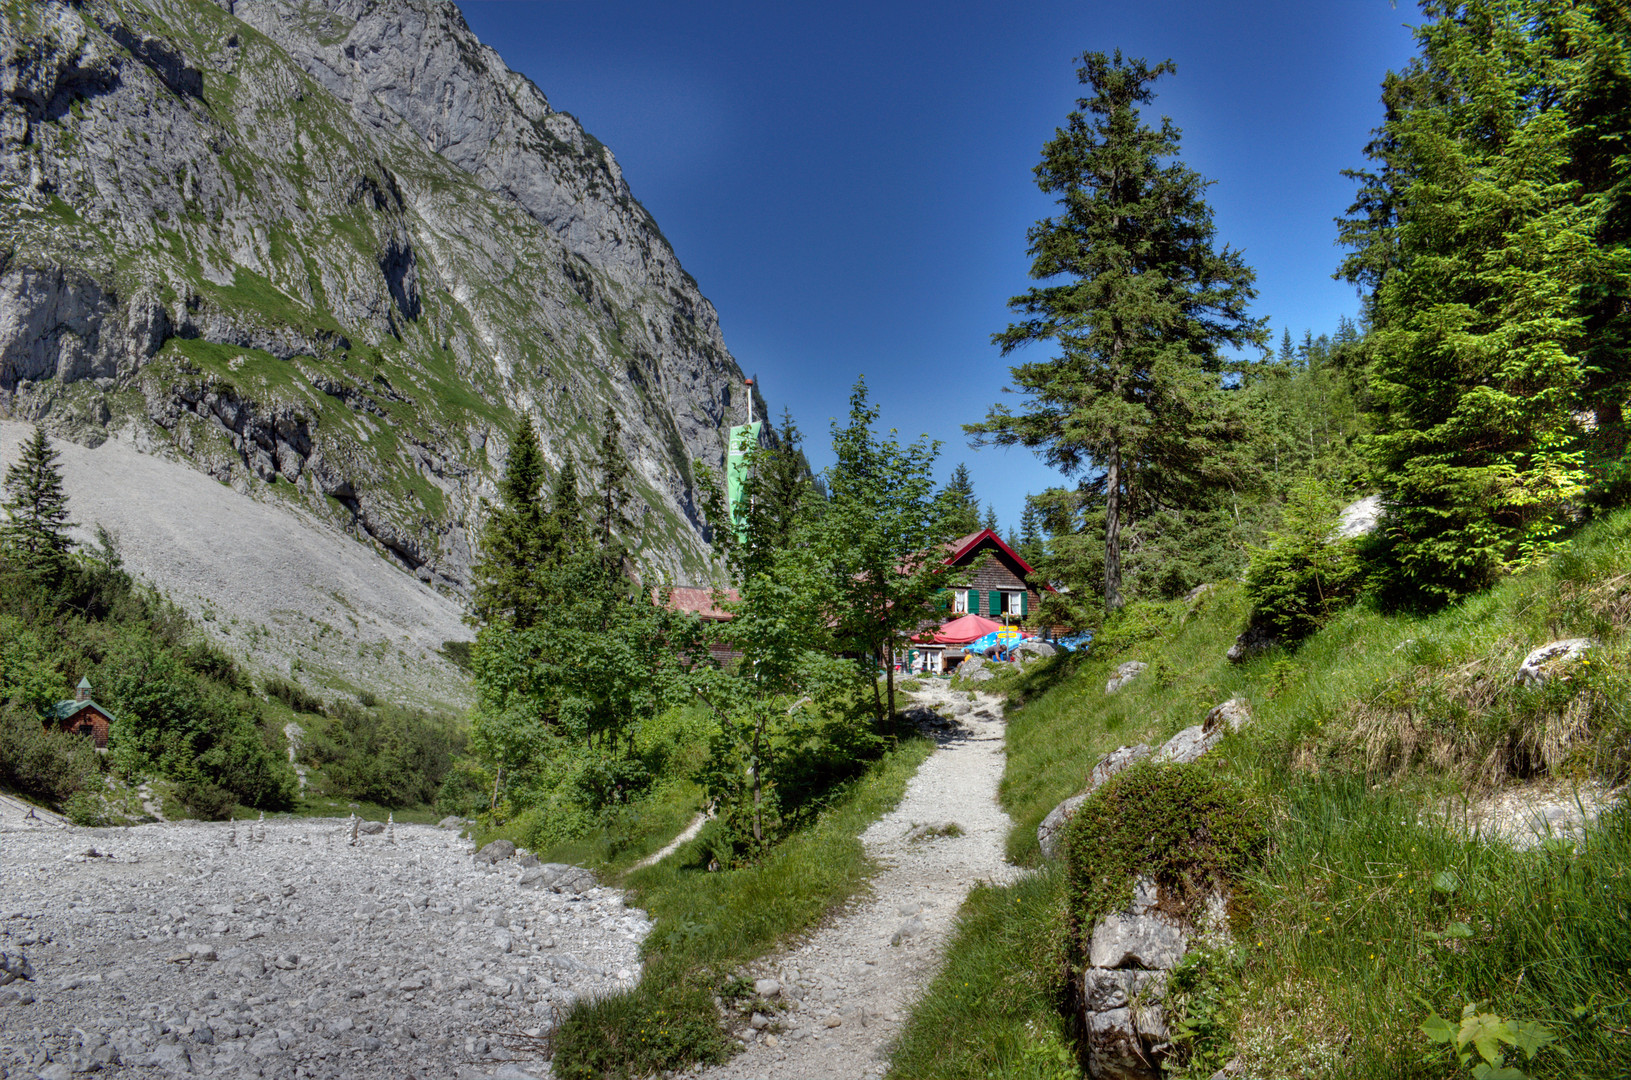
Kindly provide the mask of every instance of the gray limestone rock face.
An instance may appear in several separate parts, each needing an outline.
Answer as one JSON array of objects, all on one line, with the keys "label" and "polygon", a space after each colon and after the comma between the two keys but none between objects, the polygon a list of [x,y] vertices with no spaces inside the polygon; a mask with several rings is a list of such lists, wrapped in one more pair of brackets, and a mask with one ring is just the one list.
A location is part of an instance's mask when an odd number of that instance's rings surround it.
[{"label": "gray limestone rock face", "polygon": [[1130,661],[1120,665],[1111,679],[1107,681],[1105,690],[1106,694],[1112,694],[1118,691],[1134,679],[1147,668],[1147,664],[1137,661]]},{"label": "gray limestone rock face", "polygon": [[1590,638],[1574,638],[1554,641],[1541,646],[1531,651],[1520,666],[1516,676],[1518,683],[1526,685],[1543,685],[1560,668],[1579,659],[1597,644]]},{"label": "gray limestone rock face", "polygon": [[1385,513],[1380,495],[1370,495],[1345,506],[1340,512],[1335,535],[1335,539],[1346,539],[1367,535],[1374,532],[1380,526],[1380,522]]},{"label": "gray limestone rock face", "polygon": [[[455,5],[429,0],[37,0],[0,25],[0,252],[0,397],[14,416],[40,420],[55,434],[90,444],[115,434],[251,492],[287,482],[311,514],[366,539],[400,567],[455,594],[467,590],[482,496],[492,496],[510,433],[522,415],[538,423],[549,461],[588,457],[595,434],[579,421],[609,408],[619,417],[638,492],[653,511],[645,554],[663,570],[698,569],[705,557],[693,461],[722,463],[727,424],[744,422],[749,393],[708,303],[630,187],[612,153],[473,35]],[[231,395],[220,409],[203,398]]]}]

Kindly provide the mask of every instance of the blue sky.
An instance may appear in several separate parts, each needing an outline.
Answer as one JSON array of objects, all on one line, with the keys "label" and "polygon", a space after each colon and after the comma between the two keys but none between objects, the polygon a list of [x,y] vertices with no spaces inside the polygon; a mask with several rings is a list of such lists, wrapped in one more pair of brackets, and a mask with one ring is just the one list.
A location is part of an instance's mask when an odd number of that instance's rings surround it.
[{"label": "blue sky", "polygon": [[1002,397],[1010,363],[1048,357],[1043,344],[1004,360],[989,339],[1010,321],[1006,300],[1029,285],[1024,232],[1053,205],[1035,186],[1031,169],[1078,96],[1075,58],[1088,49],[1176,61],[1177,74],[1159,81],[1152,113],[1171,116],[1183,132],[1182,159],[1210,180],[1219,241],[1242,249],[1259,276],[1255,311],[1279,330],[1328,332],[1359,307],[1353,288],[1330,277],[1340,256],[1333,224],[1354,190],[1340,170],[1360,166],[1369,131],[1380,121],[1379,81],[1411,57],[1413,7],[1380,0],[1279,0],[1242,4],[1173,0],[1138,3],[824,3],[460,0],[475,33],[614,151],[627,179],[720,314],[726,343],[777,413],[790,407],[816,467],[830,463],[828,423],[845,412],[854,378],[864,373],[889,427],[942,440],[941,478],[966,461],[981,501],[995,506],[1004,529],[1017,526],[1025,494],[1060,481],[1026,450],[970,449],[961,430]]}]

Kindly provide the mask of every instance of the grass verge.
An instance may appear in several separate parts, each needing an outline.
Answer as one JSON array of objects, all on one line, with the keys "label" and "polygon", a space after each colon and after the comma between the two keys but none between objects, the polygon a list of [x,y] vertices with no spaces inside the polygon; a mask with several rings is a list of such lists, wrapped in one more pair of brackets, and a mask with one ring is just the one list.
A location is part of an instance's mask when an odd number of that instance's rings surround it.
[{"label": "grass verge", "polygon": [[[1530,852],[1473,840],[1442,825],[1438,809],[1533,780],[1619,784],[1631,776],[1631,513],[1620,513],[1584,528],[1562,554],[1436,615],[1395,615],[1356,605],[1295,650],[1276,649],[1238,666],[1223,659],[1247,615],[1238,585],[1221,585],[1192,604],[1133,605],[1119,622],[1103,629],[1092,653],[1057,657],[1003,677],[996,687],[1009,694],[1008,765],[999,796],[1016,822],[1007,846],[1014,862],[1040,865],[1035,827],[1056,804],[1078,791],[1097,757],[1121,745],[1162,742],[1232,696],[1248,701],[1256,721],[1211,752],[1206,766],[1237,779],[1264,802],[1270,845],[1264,861],[1236,886],[1235,946],[1196,958],[1181,974],[1168,1014],[1181,1049],[1167,1067],[1174,1077],[1202,1078],[1237,1056],[1250,1076],[1433,1078],[1471,1074],[1421,1026],[1434,1014],[1458,1023],[1465,1005],[1502,1019],[1540,1023],[1554,1039],[1532,1059],[1508,1046],[1505,1066],[1529,1077],[1631,1077],[1631,813],[1609,813],[1581,843],[1549,842]],[[1061,990],[1017,969],[1053,953],[1017,944],[1031,928],[1048,926],[1062,903],[1059,871],[1047,866],[1032,882],[970,895],[941,974],[910,1017],[892,1064],[894,1076],[1076,1076],[1079,1065],[1055,1052],[1070,1033]],[[1545,642],[1574,636],[1595,640],[1584,662],[1560,666],[1544,687],[1521,686],[1514,675],[1526,652]],[[1117,667],[1133,659],[1148,666],[1116,695],[1103,689]]]},{"label": "grass verge", "polygon": [[1008,886],[976,885],[964,903],[943,967],[914,1008],[899,1038],[887,1076],[899,1080],[961,1080],[972,1077],[1056,1080],[1077,1075],[1061,1012],[1065,988],[1064,958],[1059,948],[1065,937],[1065,879],[1057,865]]},{"label": "grass verge", "polygon": [[709,872],[706,868],[707,836],[700,836],[658,865],[631,872],[623,879],[631,903],[647,910],[657,924],[644,945],[644,972],[639,985],[626,994],[576,1003],[556,1030],[554,1074],[567,1080],[634,1077],[726,1060],[735,1049],[720,1024],[718,995],[728,992],[735,969],[793,936],[816,927],[831,911],[860,894],[873,867],[858,837],[868,824],[900,802],[908,781],[935,746],[928,740],[913,737],[883,756],[807,828],[783,841],[758,863],[740,869]]}]

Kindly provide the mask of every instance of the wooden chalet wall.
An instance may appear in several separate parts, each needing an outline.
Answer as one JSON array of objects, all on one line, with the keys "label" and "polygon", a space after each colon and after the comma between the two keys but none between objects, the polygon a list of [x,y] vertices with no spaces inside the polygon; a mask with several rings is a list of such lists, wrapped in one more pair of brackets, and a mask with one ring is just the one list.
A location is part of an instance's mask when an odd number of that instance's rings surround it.
[{"label": "wooden chalet wall", "polygon": [[[1035,616],[1040,598],[1040,582],[1033,579],[1035,574],[991,532],[985,531],[954,543],[948,565],[958,569],[972,568],[967,586],[971,591],[968,614],[977,614],[992,618],[1001,618],[1001,594],[1005,592],[1022,592],[1023,604],[1018,621],[1029,627]],[[949,614],[954,605],[948,600],[947,609]]]}]

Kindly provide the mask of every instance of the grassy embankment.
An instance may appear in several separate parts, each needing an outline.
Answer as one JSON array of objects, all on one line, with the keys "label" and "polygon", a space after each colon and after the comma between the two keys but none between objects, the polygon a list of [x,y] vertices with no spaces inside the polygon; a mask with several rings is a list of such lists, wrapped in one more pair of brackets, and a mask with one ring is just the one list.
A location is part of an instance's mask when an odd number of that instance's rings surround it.
[{"label": "grassy embankment", "polygon": [[[594,866],[597,854],[607,859],[598,868],[630,890],[629,902],[650,912],[656,926],[644,944],[644,970],[640,984],[627,994],[578,1004],[566,1017],[557,1035],[554,1074],[567,1078],[638,1077],[691,1064],[726,1060],[735,1048],[721,1027],[718,1000],[737,1003],[751,996],[751,987],[733,975],[742,965],[817,925],[831,912],[864,892],[872,866],[858,837],[868,824],[898,803],[912,774],[934,747],[928,739],[911,738],[885,754],[857,778],[828,794],[827,806],[758,861],[740,868],[710,871],[708,830],[655,866],[622,872],[677,832],[696,805],[685,806],[682,788],[642,817],[638,836],[612,854],[603,835],[548,854],[549,858],[575,857]],[[771,1003],[759,1002],[760,1011],[774,1011]]]},{"label": "grassy embankment", "polygon": [[[1238,890],[1234,949],[1206,961],[1177,1011],[1191,1031],[1177,1075],[1203,1077],[1237,1054],[1251,1077],[1444,1077],[1470,1074],[1420,1030],[1433,1012],[1455,1023],[1474,1001],[1501,1017],[1542,1022],[1557,1039],[1530,1061],[1513,1051],[1507,1062],[1538,1078],[1631,1076],[1631,813],[1609,813],[1582,844],[1552,840],[1528,852],[1475,840],[1449,824],[1500,788],[1521,782],[1624,781],[1631,765],[1631,681],[1626,672],[1631,617],[1631,515],[1621,514],[1583,530],[1566,552],[1450,609],[1422,618],[1353,608],[1294,652],[1276,651],[1235,667],[1222,658],[1247,613],[1237,586],[1223,586],[1197,603],[1133,611],[1089,656],[1062,658],[995,684],[1010,691],[1009,760],[1001,797],[1016,821],[1008,852],[1018,863],[1040,864],[1034,830],[1050,808],[1077,790],[1096,757],[1120,745],[1164,740],[1231,695],[1248,698],[1257,720],[1206,759],[1270,805],[1270,852]],[[1059,1077],[1079,1075],[1068,1050],[1065,875],[1053,864],[1024,883],[972,893],[943,970],[914,1011],[895,1055],[892,1075],[904,1077]],[[1541,688],[1520,687],[1513,677],[1521,658],[1537,644],[1574,635],[1598,639],[1588,660]],[[1118,695],[1105,696],[1104,683],[1118,664],[1134,658],[1151,666]]]},{"label": "grassy embankment", "polygon": [[539,797],[577,820],[572,838],[550,845],[551,824],[525,809],[506,825],[477,829],[478,844],[503,836],[519,844],[534,842],[542,860],[589,866],[605,881],[629,890],[628,902],[649,912],[656,925],[643,946],[643,979],[628,994],[576,1004],[557,1028],[554,1074],[563,1077],[638,1077],[728,1058],[737,1048],[723,1026],[720,1004],[774,1012],[774,1002],[752,1002],[751,987],[737,976],[744,965],[823,922],[831,913],[865,892],[873,866],[858,838],[868,825],[899,802],[908,781],[935,744],[903,728],[881,737],[854,704],[838,704],[822,724],[777,736],[774,750],[778,840],[760,855],[734,864],[725,821],[709,821],[698,836],[652,867],[634,867],[677,835],[705,805],[703,784],[718,723],[700,707],[671,710],[637,731],[632,752],[643,758],[662,750],[651,788],[627,804],[590,813],[559,791]]}]

